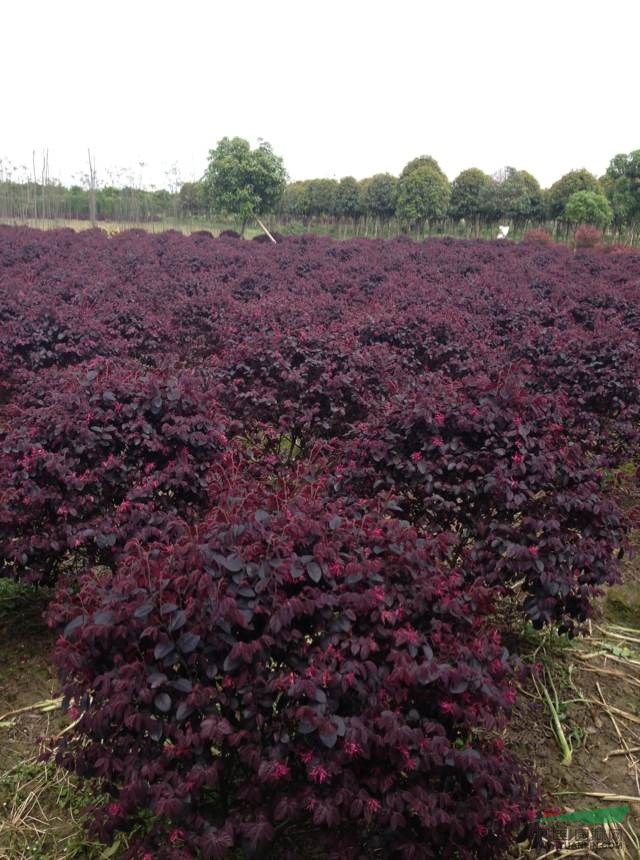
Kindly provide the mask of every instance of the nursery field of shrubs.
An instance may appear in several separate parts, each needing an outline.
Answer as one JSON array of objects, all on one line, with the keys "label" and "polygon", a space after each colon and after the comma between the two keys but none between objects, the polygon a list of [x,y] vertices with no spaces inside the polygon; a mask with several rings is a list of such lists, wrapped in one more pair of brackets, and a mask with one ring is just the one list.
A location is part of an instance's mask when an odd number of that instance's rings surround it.
[{"label": "nursery field of shrubs", "polygon": [[616,470],[638,462],[640,426],[640,256],[527,242],[282,239],[277,245],[209,235],[41,231],[0,226],[0,575],[52,589],[46,621],[58,633],[53,657],[73,727],[59,736],[50,754],[61,767],[99,782],[106,799],[91,810],[93,831],[107,844],[124,831],[131,860],[243,857],[499,858],[530,826],[541,810],[535,775],[502,742],[523,667],[502,641],[496,613],[507,600],[530,624],[578,634],[603,586],[615,583],[633,522],[616,502]]}]

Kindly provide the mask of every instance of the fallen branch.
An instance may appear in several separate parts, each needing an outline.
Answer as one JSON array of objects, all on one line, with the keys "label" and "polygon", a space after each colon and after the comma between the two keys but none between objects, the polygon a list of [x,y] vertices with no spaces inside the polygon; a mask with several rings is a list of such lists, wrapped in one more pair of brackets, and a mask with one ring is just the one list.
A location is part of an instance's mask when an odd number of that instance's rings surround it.
[{"label": "fallen branch", "polygon": [[612,677],[619,678],[630,684],[640,687],[640,681],[634,677],[630,677],[628,674],[621,671],[607,669],[603,667],[600,668],[583,666],[579,667],[580,671],[588,672],[606,675]]},{"label": "fallen branch", "polygon": [[608,629],[613,629],[621,631],[628,632],[635,634],[640,633],[640,631],[636,628],[632,628],[612,623],[608,625]]},{"label": "fallen branch", "polygon": [[574,795],[598,798],[602,800],[613,801],[618,801],[640,803],[640,796],[621,795],[598,792],[574,791],[566,790],[568,791],[555,792],[553,796]]},{"label": "fallen branch", "polygon": [[602,651],[603,650],[581,655],[576,653],[576,657],[585,660],[591,659],[598,656],[602,656],[610,660],[628,665],[640,666],[640,661],[636,661],[628,658],[620,658],[606,650]]},{"label": "fallen branch", "polygon": [[585,702],[598,705],[605,708],[605,710],[609,710],[629,721],[640,724],[640,717],[634,715],[612,705],[603,705],[603,703],[596,699],[585,699]]},{"label": "fallen branch", "polygon": [[619,755],[624,755],[633,753],[640,752],[640,746],[636,747],[631,747],[627,749],[617,749],[610,752],[603,760],[604,763],[611,757]]},{"label": "fallen branch", "polygon": [[0,716],[0,723],[5,721],[8,718],[16,715],[33,711],[40,711],[45,712],[52,711],[60,707],[63,700],[61,696],[60,698],[40,701],[31,705],[12,710]]},{"label": "fallen branch", "polygon": [[598,630],[606,636],[612,638],[626,642],[632,642],[640,645],[640,638],[636,638],[634,637],[621,635],[596,625],[596,629]]}]

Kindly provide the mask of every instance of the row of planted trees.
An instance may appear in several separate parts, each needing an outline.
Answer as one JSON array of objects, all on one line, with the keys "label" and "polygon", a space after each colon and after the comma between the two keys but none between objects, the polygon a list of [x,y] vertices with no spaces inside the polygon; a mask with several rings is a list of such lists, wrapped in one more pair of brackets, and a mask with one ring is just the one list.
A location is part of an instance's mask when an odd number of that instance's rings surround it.
[{"label": "row of planted trees", "polygon": [[570,171],[545,191],[530,173],[510,167],[493,177],[476,168],[464,169],[451,184],[436,161],[428,156],[420,157],[407,164],[399,178],[385,172],[360,181],[353,178],[308,180],[289,184],[281,201],[279,215],[286,221],[300,221],[305,224],[351,220],[356,229],[384,235],[390,225],[420,230],[454,232],[461,230],[479,235],[499,222],[511,224],[517,232],[533,225],[552,224],[555,234],[568,233],[575,224],[591,224],[633,241],[640,221],[640,151],[613,159],[605,175],[599,179],[585,169]]},{"label": "row of planted trees", "polygon": [[[515,234],[543,224],[558,238],[567,238],[577,224],[588,224],[608,231],[619,240],[634,242],[640,220],[640,154],[640,150],[612,158],[604,177],[598,178],[585,169],[574,170],[564,175],[548,189],[542,189],[535,177],[526,171],[508,167],[493,177],[476,168],[465,169],[451,183],[434,158],[424,155],[409,162],[398,177],[385,172],[359,181],[350,176],[338,180],[323,178],[288,183],[272,209],[274,218],[291,232],[310,230],[343,235],[391,236],[408,231],[420,234],[437,232],[479,236],[494,232],[497,223],[509,224]],[[215,188],[206,180],[202,183],[189,183],[182,186],[180,193],[180,210],[193,216],[203,216],[216,209]]]}]

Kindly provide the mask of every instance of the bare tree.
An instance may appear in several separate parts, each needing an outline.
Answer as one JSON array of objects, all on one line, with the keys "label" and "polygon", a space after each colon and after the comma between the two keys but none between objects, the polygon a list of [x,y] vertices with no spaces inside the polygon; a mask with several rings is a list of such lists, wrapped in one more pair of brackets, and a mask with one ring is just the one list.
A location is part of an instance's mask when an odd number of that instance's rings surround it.
[{"label": "bare tree", "polygon": [[89,200],[90,218],[93,229],[96,227],[96,178],[95,157],[92,158],[91,150],[88,147],[89,177]]},{"label": "bare tree", "polygon": [[35,155],[35,150],[33,150],[32,153],[33,178],[34,184],[34,219],[38,219],[37,191],[37,180]]},{"label": "bare tree", "polygon": [[42,195],[41,218],[45,220],[46,214],[45,197],[45,193],[49,180],[49,166],[48,149],[42,152],[42,187],[41,189]]}]

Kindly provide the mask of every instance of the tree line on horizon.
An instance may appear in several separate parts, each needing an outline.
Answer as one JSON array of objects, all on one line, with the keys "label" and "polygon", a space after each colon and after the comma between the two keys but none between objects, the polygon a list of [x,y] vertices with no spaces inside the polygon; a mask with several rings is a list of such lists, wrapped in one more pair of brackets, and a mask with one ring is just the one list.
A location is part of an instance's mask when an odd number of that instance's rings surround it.
[{"label": "tree line on horizon", "polygon": [[[208,170],[199,182],[184,182],[177,190],[106,186],[95,189],[98,220],[143,222],[173,218],[205,219],[222,215],[235,218],[243,228],[254,215],[268,215],[279,224],[309,227],[319,223],[364,223],[377,236],[379,226],[395,221],[399,230],[444,231],[453,224],[477,235],[482,228],[500,223],[510,223],[516,230],[550,223],[566,231],[579,224],[589,224],[634,241],[640,224],[640,150],[616,155],[601,178],[583,168],[567,172],[546,190],[529,171],[508,167],[492,176],[475,167],[464,170],[451,182],[431,155],[422,155],[408,162],[398,177],[385,172],[360,180],[348,175],[339,180],[322,178],[288,182],[283,162],[264,140],[254,150],[241,138],[223,138],[209,154]],[[60,218],[85,219],[89,217],[89,190],[78,185],[67,187],[57,182],[14,181],[0,175],[0,216],[6,218]]]},{"label": "tree line on horizon", "polygon": [[[519,228],[556,221],[568,229],[573,225],[588,224],[602,229],[611,228],[618,233],[630,228],[632,239],[640,219],[640,150],[615,156],[603,176],[598,178],[584,168],[567,172],[548,189],[544,189],[530,172],[508,167],[492,177],[476,167],[463,170],[451,183],[433,156],[424,155],[411,160],[398,176],[383,172],[359,181],[349,175],[339,180],[322,178],[285,183],[282,162],[265,143],[252,152],[246,140],[224,138],[211,153],[207,172],[201,182],[183,184],[180,191],[181,209],[194,215],[204,215],[211,209],[240,214],[243,226],[260,201],[260,212],[272,212],[280,223],[299,222],[306,226],[322,221],[358,221],[364,219],[376,224],[395,220],[401,229],[446,228],[446,222],[456,222],[478,233],[482,226],[505,222]],[[248,169],[246,181],[256,193],[251,204],[246,197],[247,189],[238,190],[238,163],[251,159],[252,155],[263,157],[263,163]],[[260,200],[260,186],[268,176],[271,184],[264,200]],[[280,183],[280,193],[273,193]]]}]

